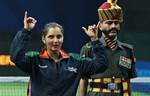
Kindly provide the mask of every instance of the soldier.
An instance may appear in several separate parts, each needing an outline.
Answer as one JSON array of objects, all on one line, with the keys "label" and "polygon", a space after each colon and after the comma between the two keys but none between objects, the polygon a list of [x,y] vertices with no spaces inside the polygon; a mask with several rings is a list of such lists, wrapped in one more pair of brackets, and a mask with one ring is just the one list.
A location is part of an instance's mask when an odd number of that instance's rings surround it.
[{"label": "soldier", "polygon": [[[88,26],[88,29],[87,30],[84,26],[83,29],[86,32],[90,32],[92,33],[98,31],[99,28],[100,32],[98,33],[103,36],[99,39],[103,44],[106,48],[109,55],[109,63],[107,64],[108,68],[104,73],[101,73],[89,76],[90,77],[83,77],[80,81],[80,96],[125,96],[131,96],[130,81],[131,78],[135,78],[136,77],[135,64],[135,57],[133,53],[133,48],[131,45],[124,43],[123,43],[118,40],[117,39],[117,35],[120,29],[120,25],[123,21],[123,13],[121,7],[116,4],[118,2],[115,0],[108,0],[108,1],[104,3],[98,8],[99,22],[96,27],[96,25],[94,25]],[[92,53],[91,46],[91,42],[88,42],[88,43],[83,46],[81,50],[81,54],[82,58],[84,58],[88,57],[92,58],[94,57]],[[91,36],[91,41],[95,38],[98,38],[93,36]],[[87,90],[87,86],[89,84],[88,92]],[[88,95],[87,95],[87,91],[88,93]]]}]

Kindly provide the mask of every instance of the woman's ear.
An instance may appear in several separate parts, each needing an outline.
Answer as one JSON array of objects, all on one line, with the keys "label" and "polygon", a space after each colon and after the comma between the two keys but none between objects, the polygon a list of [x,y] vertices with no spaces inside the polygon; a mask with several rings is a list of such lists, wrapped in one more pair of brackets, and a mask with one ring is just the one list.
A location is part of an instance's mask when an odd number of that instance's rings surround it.
[{"label": "woman's ear", "polygon": [[45,39],[43,35],[42,37],[42,41],[45,45]]}]

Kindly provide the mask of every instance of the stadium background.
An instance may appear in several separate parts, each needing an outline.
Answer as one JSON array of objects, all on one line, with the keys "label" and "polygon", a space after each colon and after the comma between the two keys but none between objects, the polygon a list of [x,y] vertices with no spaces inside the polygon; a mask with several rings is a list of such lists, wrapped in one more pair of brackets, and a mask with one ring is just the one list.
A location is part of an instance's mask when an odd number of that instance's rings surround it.
[{"label": "stadium background", "polygon": [[[0,65],[4,65],[1,61],[2,60],[1,56],[8,55],[9,55],[9,48],[12,40],[17,31],[21,29],[23,26],[23,22],[24,12],[28,10],[28,15],[31,16],[35,17],[38,21],[35,29],[33,33],[33,37],[29,46],[29,50],[38,50],[42,47],[41,38],[40,36],[43,25],[49,22],[55,22],[59,23],[64,26],[65,34],[65,39],[63,47],[66,51],[71,52],[75,52],[79,53],[82,46],[84,44],[89,41],[88,37],[86,36],[81,28],[83,26],[87,26],[91,24],[97,23],[98,19],[97,8],[106,0],[0,0],[0,61]],[[124,42],[134,45],[134,52],[137,58],[137,72],[139,77],[150,77],[150,51],[149,53],[150,45],[150,23],[149,25],[150,19],[150,7],[148,7],[150,3],[150,1],[148,0],[140,1],[142,0],[118,0],[119,5],[123,7],[124,13],[124,22],[121,26],[121,30],[119,35],[119,39]],[[0,76],[15,76],[26,75],[14,66],[1,66],[0,69]],[[149,87],[149,89],[150,90],[150,85],[145,87]],[[150,93],[149,91],[147,92]]]}]

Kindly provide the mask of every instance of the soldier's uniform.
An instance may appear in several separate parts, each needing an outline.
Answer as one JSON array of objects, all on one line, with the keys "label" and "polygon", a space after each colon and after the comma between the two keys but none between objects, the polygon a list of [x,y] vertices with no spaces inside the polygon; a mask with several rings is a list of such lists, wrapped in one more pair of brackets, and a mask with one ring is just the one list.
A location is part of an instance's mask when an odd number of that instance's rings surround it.
[{"label": "soldier's uniform", "polygon": [[[109,57],[108,69],[103,73],[97,74],[90,76],[91,79],[89,79],[89,85],[88,96],[131,96],[130,87],[130,79],[136,77],[135,66],[135,58],[133,54],[133,48],[131,45],[117,41],[118,48],[117,49],[113,51],[109,48],[106,45],[106,49]],[[88,43],[82,47],[81,52],[82,59],[83,58],[89,57],[91,58],[95,57],[92,54],[91,44],[90,42]]]},{"label": "soldier's uniform", "polygon": [[[100,40],[101,40],[106,48],[109,58],[108,69],[103,73],[92,75],[89,80],[88,96],[131,96],[130,81],[130,79],[136,77],[135,67],[135,63],[136,61],[133,52],[133,48],[131,45],[117,41],[114,45],[116,46],[114,50],[112,46],[108,46],[110,45],[106,39],[106,35],[104,36],[102,36]],[[108,20],[112,21],[116,21],[122,23],[123,21],[123,12],[120,6],[117,5],[117,0],[107,0],[107,2],[104,2],[98,9],[99,20],[100,22],[101,23]],[[94,57],[92,54],[91,44],[90,42],[88,43],[82,47],[81,51],[81,55],[83,58],[88,57],[92,58]],[[106,34],[105,31],[102,30],[102,32]]]}]

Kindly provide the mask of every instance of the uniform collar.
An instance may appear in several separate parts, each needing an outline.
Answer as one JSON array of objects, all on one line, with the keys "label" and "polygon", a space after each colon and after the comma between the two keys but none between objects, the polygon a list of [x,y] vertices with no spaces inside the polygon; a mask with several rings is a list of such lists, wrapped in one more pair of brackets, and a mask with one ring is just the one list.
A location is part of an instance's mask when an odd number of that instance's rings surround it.
[{"label": "uniform collar", "polygon": [[[104,38],[105,37],[102,37],[98,40],[101,40],[99,41],[103,43],[102,44],[106,47],[107,46],[105,41]],[[122,47],[122,43],[118,40],[117,39],[117,44],[118,48],[122,48],[120,49],[124,48]]]},{"label": "uniform collar", "polygon": [[[49,59],[49,56],[46,48],[43,48],[42,51],[41,51],[39,56],[42,58]],[[65,58],[69,58],[69,56],[65,51],[61,50],[59,52],[61,56],[61,57]]]}]

